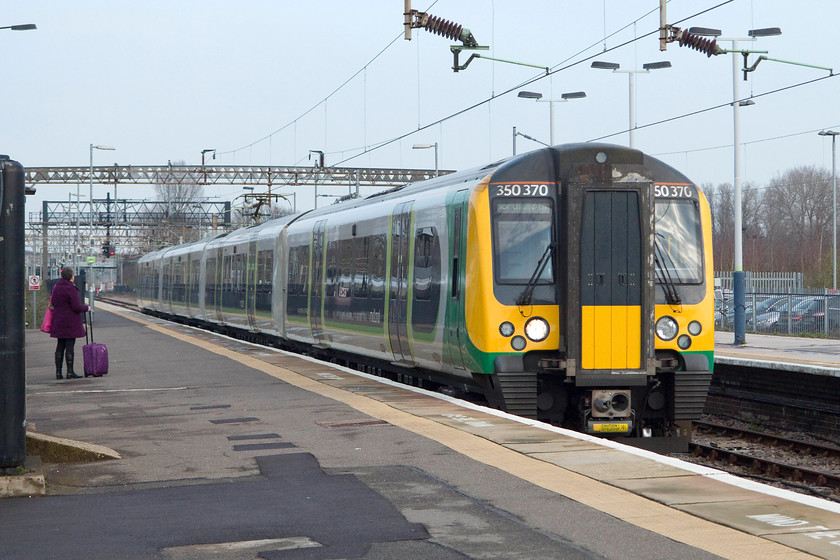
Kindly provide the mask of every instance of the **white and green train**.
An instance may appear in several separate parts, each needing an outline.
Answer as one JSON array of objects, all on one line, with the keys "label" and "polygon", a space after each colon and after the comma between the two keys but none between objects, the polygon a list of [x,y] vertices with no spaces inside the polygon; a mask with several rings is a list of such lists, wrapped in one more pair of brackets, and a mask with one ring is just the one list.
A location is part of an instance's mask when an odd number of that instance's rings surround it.
[{"label": "white and green train", "polygon": [[637,150],[602,144],[574,144],[541,149],[480,168],[444,176],[148,254],[139,260],[138,301],[143,310],[256,338],[273,344],[460,391],[483,394],[491,405],[521,415],[662,450],[685,447],[691,422],[702,414],[713,365],[713,294],[709,205],[700,190],[679,172]]}]

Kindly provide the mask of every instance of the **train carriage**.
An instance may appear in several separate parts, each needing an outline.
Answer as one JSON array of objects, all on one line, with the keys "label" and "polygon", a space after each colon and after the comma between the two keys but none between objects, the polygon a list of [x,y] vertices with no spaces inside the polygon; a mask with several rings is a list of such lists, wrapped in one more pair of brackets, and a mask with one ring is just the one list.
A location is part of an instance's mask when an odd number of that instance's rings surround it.
[{"label": "train carriage", "polygon": [[[542,149],[478,169],[449,175],[241,230],[200,244],[206,322],[271,336],[274,343],[463,391],[483,394],[492,405],[521,415],[560,424],[589,433],[628,438],[647,447],[684,447],[692,420],[701,415],[713,365],[713,297],[709,209],[703,194],[682,174],[639,151],[610,145],[578,144]],[[140,260],[140,307],[190,318],[192,281],[187,282],[185,307],[163,301],[174,296],[177,248],[149,254]],[[155,272],[161,279],[160,301],[152,299]],[[192,275],[192,258],[184,274]]]}]

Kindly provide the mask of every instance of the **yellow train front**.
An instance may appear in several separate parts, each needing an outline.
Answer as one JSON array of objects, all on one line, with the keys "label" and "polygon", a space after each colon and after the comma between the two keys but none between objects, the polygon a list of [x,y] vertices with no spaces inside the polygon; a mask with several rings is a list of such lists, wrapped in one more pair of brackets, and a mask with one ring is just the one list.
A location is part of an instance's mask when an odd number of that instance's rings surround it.
[{"label": "yellow train front", "polygon": [[632,444],[658,450],[685,450],[693,421],[702,414],[713,366],[713,291],[709,209],[705,197],[687,178],[661,162],[638,151],[609,145],[577,144],[536,151],[503,164],[470,192],[465,248],[463,325],[469,366],[478,382],[495,405],[515,414],[545,420],[584,432],[630,440]]}]

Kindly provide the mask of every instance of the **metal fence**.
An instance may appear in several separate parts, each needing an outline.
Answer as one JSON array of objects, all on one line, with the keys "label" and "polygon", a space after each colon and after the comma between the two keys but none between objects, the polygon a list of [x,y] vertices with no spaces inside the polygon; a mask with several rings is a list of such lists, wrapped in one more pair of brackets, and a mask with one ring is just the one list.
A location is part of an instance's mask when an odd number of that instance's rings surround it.
[{"label": "metal fence", "polygon": [[[798,336],[816,336],[834,338],[840,338],[840,295],[826,294],[817,295],[802,293],[771,293],[754,292],[746,294],[746,332],[783,334]],[[734,306],[731,296],[720,300],[716,300],[715,323],[717,330],[730,331],[734,329]]]},{"label": "metal fence", "polygon": [[[796,272],[789,273],[773,272],[755,272],[745,271],[745,293],[804,293],[804,274]],[[732,271],[719,271],[714,273],[716,287],[720,287],[726,293],[731,293],[733,289]]]}]

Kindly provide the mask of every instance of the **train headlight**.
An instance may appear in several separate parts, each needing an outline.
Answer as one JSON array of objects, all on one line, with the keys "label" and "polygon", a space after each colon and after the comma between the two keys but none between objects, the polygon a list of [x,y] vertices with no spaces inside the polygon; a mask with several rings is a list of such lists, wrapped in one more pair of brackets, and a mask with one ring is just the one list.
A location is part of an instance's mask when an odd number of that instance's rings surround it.
[{"label": "train headlight", "polygon": [[667,316],[663,316],[656,322],[656,326],[655,328],[657,336],[664,341],[668,341],[672,340],[677,336],[679,329],[677,322],[671,317]]},{"label": "train headlight", "polygon": [[680,349],[685,350],[691,346],[692,342],[691,338],[687,335],[681,335],[678,339],[677,343]]},{"label": "train headlight", "polygon": [[688,330],[691,335],[696,336],[702,332],[702,328],[701,324],[697,321],[691,321],[688,326]]},{"label": "train headlight", "polygon": [[546,320],[540,317],[533,317],[526,322],[524,330],[528,339],[535,342],[539,342],[546,339],[550,330],[549,325]]},{"label": "train headlight", "polygon": [[514,325],[510,322],[505,321],[501,324],[499,328],[500,334],[504,337],[509,337],[513,335],[515,331]]},{"label": "train headlight", "polygon": [[527,343],[525,338],[520,335],[514,337],[511,341],[511,345],[514,350],[520,351],[525,349]]}]

